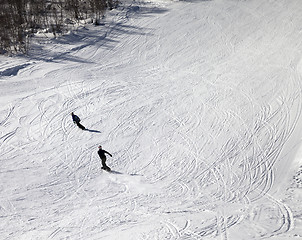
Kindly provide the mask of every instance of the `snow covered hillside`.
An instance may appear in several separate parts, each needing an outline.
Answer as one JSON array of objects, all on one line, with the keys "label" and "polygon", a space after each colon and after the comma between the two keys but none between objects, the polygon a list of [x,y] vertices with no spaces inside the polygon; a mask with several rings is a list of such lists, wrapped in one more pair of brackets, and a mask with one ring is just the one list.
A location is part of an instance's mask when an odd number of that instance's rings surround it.
[{"label": "snow covered hillside", "polygon": [[[301,146],[302,128],[301,108],[302,100],[302,0],[196,0],[187,2],[132,2],[108,13],[104,26],[85,26],[70,34],[57,39],[47,38],[43,35],[36,37],[29,56],[0,57],[0,239],[160,239],[228,239],[232,240],[265,239],[302,239],[302,150]],[[103,172],[97,151],[99,145],[112,154],[106,161],[114,172]],[[79,116],[87,130],[83,131],[71,122],[71,111]]]}]

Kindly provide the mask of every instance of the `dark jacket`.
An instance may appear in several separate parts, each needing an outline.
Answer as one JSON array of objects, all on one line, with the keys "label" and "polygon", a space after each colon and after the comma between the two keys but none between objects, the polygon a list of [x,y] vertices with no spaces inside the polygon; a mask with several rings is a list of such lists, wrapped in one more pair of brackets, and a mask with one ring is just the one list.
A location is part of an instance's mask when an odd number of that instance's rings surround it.
[{"label": "dark jacket", "polygon": [[73,122],[78,123],[81,121],[79,117],[76,115],[72,113],[72,118]]},{"label": "dark jacket", "polygon": [[111,156],[112,158],[112,155],[108,152],[102,149],[99,149],[98,151],[98,155],[99,155],[101,159],[106,158],[105,154],[107,154]]}]

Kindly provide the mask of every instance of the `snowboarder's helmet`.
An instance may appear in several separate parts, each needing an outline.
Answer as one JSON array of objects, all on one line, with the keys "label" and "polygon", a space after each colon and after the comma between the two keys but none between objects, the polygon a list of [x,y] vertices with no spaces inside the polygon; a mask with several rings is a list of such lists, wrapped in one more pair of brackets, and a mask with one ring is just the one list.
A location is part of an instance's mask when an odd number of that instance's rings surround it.
[{"label": "snowboarder's helmet", "polygon": [[100,144],[99,148],[102,149],[102,146]]}]

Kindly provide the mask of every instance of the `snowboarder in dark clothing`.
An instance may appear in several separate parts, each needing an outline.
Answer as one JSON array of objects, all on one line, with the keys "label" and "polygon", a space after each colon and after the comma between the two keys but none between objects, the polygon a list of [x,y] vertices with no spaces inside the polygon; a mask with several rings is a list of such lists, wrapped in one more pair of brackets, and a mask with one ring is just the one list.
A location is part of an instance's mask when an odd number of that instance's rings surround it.
[{"label": "snowboarder in dark clothing", "polygon": [[81,119],[76,115],[72,112],[71,114],[73,122],[77,125],[80,129],[85,130],[85,127],[81,124],[80,123]]},{"label": "snowboarder in dark clothing", "polygon": [[112,155],[108,152],[102,149],[102,146],[99,146],[98,154],[102,161],[102,169],[109,171],[111,170],[106,164],[106,155],[104,154],[107,154],[111,156],[112,158]]}]

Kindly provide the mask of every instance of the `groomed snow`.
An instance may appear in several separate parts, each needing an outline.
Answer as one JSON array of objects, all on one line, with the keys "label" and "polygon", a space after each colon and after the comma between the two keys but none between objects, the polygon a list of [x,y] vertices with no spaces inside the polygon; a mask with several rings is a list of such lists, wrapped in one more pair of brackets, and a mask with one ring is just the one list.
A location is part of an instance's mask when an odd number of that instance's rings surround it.
[{"label": "groomed snow", "polygon": [[[298,0],[211,0],[183,2],[128,2],[118,9],[109,12],[102,26],[87,25],[69,34],[56,39],[42,35],[36,36],[28,56],[0,57],[0,239],[183,239],[247,240],[252,239],[302,239],[302,120],[301,115],[302,93],[302,2]],[[113,155],[107,162],[114,172],[103,172],[97,152],[99,144]],[[70,115],[74,111],[88,130],[82,131],[74,125]]]}]

